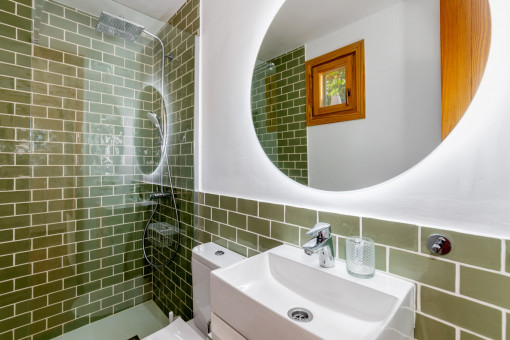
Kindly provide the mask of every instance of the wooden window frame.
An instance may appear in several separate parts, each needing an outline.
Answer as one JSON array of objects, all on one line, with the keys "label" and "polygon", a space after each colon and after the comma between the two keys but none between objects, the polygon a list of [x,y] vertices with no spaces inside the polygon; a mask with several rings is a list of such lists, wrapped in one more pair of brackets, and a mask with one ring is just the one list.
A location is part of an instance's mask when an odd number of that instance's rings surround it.
[{"label": "wooden window frame", "polygon": [[[361,119],[365,119],[365,85],[364,62],[364,40],[362,40],[331,52],[308,61],[305,64],[306,94],[306,118],[307,126],[311,126],[346,121]],[[343,66],[346,68],[346,103],[338,104],[325,107],[320,107],[321,99],[321,80],[320,74],[328,71],[336,69]]]}]

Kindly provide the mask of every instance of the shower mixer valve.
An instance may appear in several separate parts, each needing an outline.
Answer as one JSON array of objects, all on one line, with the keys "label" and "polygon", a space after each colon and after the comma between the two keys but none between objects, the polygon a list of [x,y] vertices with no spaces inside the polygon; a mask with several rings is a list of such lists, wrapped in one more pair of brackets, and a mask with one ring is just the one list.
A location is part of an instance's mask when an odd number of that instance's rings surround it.
[{"label": "shower mixer valve", "polygon": [[165,198],[169,198],[170,197],[170,193],[164,192],[158,192],[154,193],[151,193],[149,197],[150,200],[161,199]]}]

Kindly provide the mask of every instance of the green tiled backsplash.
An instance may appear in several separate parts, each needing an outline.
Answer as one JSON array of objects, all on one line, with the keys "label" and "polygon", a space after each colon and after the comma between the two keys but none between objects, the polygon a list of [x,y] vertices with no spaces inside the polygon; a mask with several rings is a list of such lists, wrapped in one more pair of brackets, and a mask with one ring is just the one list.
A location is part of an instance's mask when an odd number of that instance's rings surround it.
[{"label": "green tiled backsplash", "polygon": [[279,170],[294,180],[304,185],[308,185],[307,151],[305,71],[305,48],[304,46],[267,61],[274,64],[274,70],[270,69],[266,63],[262,63],[256,66],[253,73],[251,95],[252,117],[258,139],[267,156]]},{"label": "green tiled backsplash", "polygon": [[[284,205],[206,193],[199,193],[196,207],[197,221],[196,235],[197,241],[203,243],[213,241],[245,256],[252,256],[284,243],[294,246],[302,245],[309,238],[304,234],[319,221],[331,223],[338,258],[345,259],[345,237],[362,234],[375,240],[376,246],[376,268],[416,283],[417,291],[415,339],[431,339],[451,340],[462,339],[504,339],[507,331],[504,325],[508,325],[507,315],[510,311],[510,273],[507,247],[504,240],[460,233],[414,225],[332,213]],[[431,234],[440,232],[450,238],[454,247],[450,254],[441,257],[432,255],[425,245],[426,238]]]},{"label": "green tiled backsplash", "polygon": [[[174,184],[179,188],[179,204],[185,232],[183,246],[175,264],[166,272],[152,271],[142,258],[141,236],[152,207],[145,204],[148,194],[155,190],[152,184],[141,184],[141,170],[152,171],[155,165],[157,132],[145,116],[146,111],[160,109],[156,93],[146,84],[158,84],[160,64],[160,48],[150,39],[142,37],[134,43],[101,34],[94,29],[97,18],[50,1],[34,0],[2,0],[0,9],[0,339],[48,339],[118,312],[154,297],[163,310],[173,310],[187,318],[191,315],[191,270],[192,225],[193,153],[194,37],[173,27],[167,27],[159,33],[168,51],[177,56],[167,71],[166,102],[171,104],[172,157],[170,161]],[[198,1],[188,1],[173,20],[191,30],[198,31]],[[40,33],[38,44],[31,44],[31,25]],[[32,21],[33,12],[41,18]],[[160,286],[153,290],[153,280]]]}]

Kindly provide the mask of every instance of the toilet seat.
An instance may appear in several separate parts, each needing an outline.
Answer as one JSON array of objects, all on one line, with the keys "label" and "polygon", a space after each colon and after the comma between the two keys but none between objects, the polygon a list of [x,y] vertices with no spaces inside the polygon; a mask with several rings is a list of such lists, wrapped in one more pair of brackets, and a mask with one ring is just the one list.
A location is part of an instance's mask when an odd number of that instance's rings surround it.
[{"label": "toilet seat", "polygon": [[188,324],[185,322],[180,318],[175,319],[171,324],[160,330],[144,338],[143,340],[206,340],[207,336],[198,331],[194,326],[193,320],[190,320]]}]

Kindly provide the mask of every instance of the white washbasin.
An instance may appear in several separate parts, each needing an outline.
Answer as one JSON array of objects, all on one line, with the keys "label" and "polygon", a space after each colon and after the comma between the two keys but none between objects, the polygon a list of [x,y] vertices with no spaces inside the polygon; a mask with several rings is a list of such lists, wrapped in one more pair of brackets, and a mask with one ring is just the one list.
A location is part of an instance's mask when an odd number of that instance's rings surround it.
[{"label": "white washbasin", "polygon": [[[345,262],[337,260],[335,268],[323,268],[319,266],[318,255],[307,256],[300,248],[283,245],[228,267],[216,270],[211,273],[211,308],[213,312],[247,339],[341,339],[348,340],[367,339],[392,340],[412,338],[414,326],[415,286],[411,283],[378,271],[372,279],[358,279],[349,275],[345,268]],[[298,322],[288,317],[288,311],[296,307],[308,309],[314,316],[310,322]]]}]

